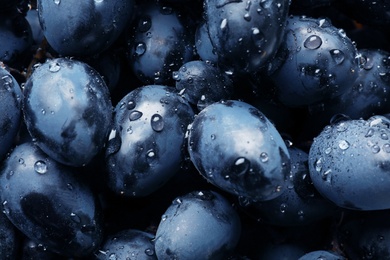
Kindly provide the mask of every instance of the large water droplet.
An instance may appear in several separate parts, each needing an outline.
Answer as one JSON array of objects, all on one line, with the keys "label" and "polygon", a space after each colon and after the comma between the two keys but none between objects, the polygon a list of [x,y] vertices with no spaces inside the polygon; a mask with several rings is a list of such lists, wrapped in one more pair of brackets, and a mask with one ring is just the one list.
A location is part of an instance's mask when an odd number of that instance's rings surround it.
[{"label": "large water droplet", "polygon": [[312,50],[317,49],[322,45],[322,40],[319,36],[315,35],[311,35],[313,36],[310,36],[305,40],[304,45],[305,48],[310,49]]},{"label": "large water droplet", "polygon": [[163,130],[164,126],[164,121],[162,116],[158,114],[154,114],[151,118],[151,126],[154,131],[159,132]]},{"label": "large water droplet", "polygon": [[76,223],[81,223],[81,218],[76,214],[72,212],[70,215],[71,216],[71,220]]},{"label": "large water droplet", "polygon": [[130,112],[129,116],[129,120],[132,121],[134,121],[142,117],[143,113],[137,110],[133,110],[135,111]]},{"label": "large water droplet", "polygon": [[41,174],[45,174],[47,171],[47,165],[44,161],[40,160],[38,160],[34,165],[34,169],[37,173]]},{"label": "large water droplet", "polygon": [[342,63],[345,59],[345,57],[344,53],[340,50],[336,49],[332,49],[330,52],[332,58],[335,62],[338,65]]},{"label": "large water droplet", "polygon": [[330,182],[331,178],[331,176],[332,170],[330,169],[326,170],[328,171],[323,172],[322,177],[322,179],[328,182]]}]

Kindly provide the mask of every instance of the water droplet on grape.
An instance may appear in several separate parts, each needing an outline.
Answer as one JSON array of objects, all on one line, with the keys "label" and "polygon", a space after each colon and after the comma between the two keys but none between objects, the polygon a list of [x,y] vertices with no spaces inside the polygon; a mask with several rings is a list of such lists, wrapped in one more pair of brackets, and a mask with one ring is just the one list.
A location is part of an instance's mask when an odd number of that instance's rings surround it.
[{"label": "water droplet on grape", "polygon": [[[60,63],[55,62],[51,62],[49,65],[49,71],[54,73],[59,71],[61,68],[62,67],[58,64]],[[60,1],[58,0],[57,0],[58,2]]]},{"label": "water droplet on grape", "polygon": [[336,49],[332,49],[330,52],[332,58],[338,66],[339,65],[345,60],[345,56],[343,52],[340,50]]},{"label": "water droplet on grape", "polygon": [[310,36],[305,40],[304,45],[305,48],[310,49],[312,50],[317,49],[322,45],[322,40],[319,36],[315,35],[311,35],[313,36]]},{"label": "water droplet on grape", "polygon": [[130,121],[134,121],[142,117],[143,113],[139,111],[136,110],[132,111],[129,115],[129,119]]},{"label": "water droplet on grape", "polygon": [[44,161],[40,160],[38,160],[34,165],[34,169],[37,173],[41,174],[45,174],[47,171],[47,165]]},{"label": "water droplet on grape", "polygon": [[146,51],[146,44],[142,42],[141,42],[135,45],[135,53],[138,57],[139,56],[143,55]]},{"label": "water droplet on grape", "polygon": [[348,141],[344,140],[340,140],[338,145],[341,150],[345,150],[349,148],[350,145]]},{"label": "water droplet on grape", "polygon": [[153,114],[151,118],[151,126],[154,131],[159,132],[163,130],[164,126],[164,121],[162,116],[158,114]]}]

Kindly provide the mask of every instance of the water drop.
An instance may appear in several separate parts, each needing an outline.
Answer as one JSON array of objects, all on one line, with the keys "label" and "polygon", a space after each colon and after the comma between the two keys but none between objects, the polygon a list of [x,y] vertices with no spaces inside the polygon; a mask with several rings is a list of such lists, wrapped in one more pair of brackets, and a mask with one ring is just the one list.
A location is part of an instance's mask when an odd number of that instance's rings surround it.
[{"label": "water drop", "polygon": [[59,5],[61,1],[59,0],[53,0],[54,4]]},{"label": "water drop", "polygon": [[383,149],[386,153],[390,153],[390,144],[388,143],[387,143],[383,145]]},{"label": "water drop", "polygon": [[167,221],[165,220],[169,217],[168,216],[164,214],[163,216],[162,214],[161,221]]},{"label": "water drop", "polygon": [[41,112],[44,116],[46,114],[46,110],[44,109],[42,109]]},{"label": "water drop", "polygon": [[149,17],[142,17],[139,22],[138,27],[138,31],[141,32],[147,32],[151,27],[151,18]]},{"label": "water drop", "polygon": [[126,107],[127,107],[128,110],[130,110],[134,109],[136,105],[135,101],[131,100],[129,100]]},{"label": "water drop", "polygon": [[20,163],[18,164],[24,164],[24,162],[25,162],[23,158],[19,158],[18,162]]},{"label": "water drop", "polygon": [[380,152],[380,147],[377,145],[373,145],[371,148],[372,153],[374,153],[375,154]]},{"label": "water drop", "polygon": [[323,158],[319,158],[315,163],[315,170],[318,172],[320,172],[322,169],[323,164],[322,159]]},{"label": "water drop", "polygon": [[117,260],[117,257],[115,253],[113,253],[109,255],[109,260]]},{"label": "water drop", "polygon": [[141,42],[135,45],[135,53],[138,57],[139,56],[143,55],[146,51],[146,44],[142,42]]},{"label": "water drop", "polygon": [[326,170],[328,171],[323,172],[322,177],[322,179],[328,181],[329,183],[331,175],[332,171],[331,169]]},{"label": "water drop", "polygon": [[236,160],[234,163],[233,172],[238,175],[242,175],[246,173],[249,169],[250,167],[250,161],[243,157],[241,157],[237,159]]},{"label": "water drop", "polygon": [[216,135],[215,134],[211,134],[210,138],[211,136],[211,140],[215,140],[216,139]]},{"label": "water drop", "polygon": [[70,215],[71,216],[71,220],[76,223],[81,223],[81,218],[76,214],[72,212]]},{"label": "water drop", "polygon": [[264,163],[268,161],[269,159],[269,157],[267,153],[263,152],[260,154],[260,160]]},{"label": "water drop", "polygon": [[71,183],[67,183],[67,186],[68,190],[73,190],[73,185]]},{"label": "water drop", "polygon": [[164,121],[162,116],[158,114],[153,114],[151,118],[151,126],[154,131],[159,132],[163,130],[164,126]]},{"label": "water drop", "polygon": [[282,203],[280,206],[280,211],[281,213],[285,213],[287,208],[288,207],[286,203]]},{"label": "water drop", "polygon": [[37,173],[41,174],[45,174],[47,171],[47,165],[44,161],[40,160],[38,160],[34,165],[34,169]]},{"label": "water drop", "polygon": [[148,158],[154,158],[155,157],[155,153],[153,149],[151,149],[147,151],[147,154]]},{"label": "water drop", "polygon": [[227,19],[226,18],[222,20],[220,25],[220,29],[222,30],[226,29],[227,25]]},{"label": "water drop", "polygon": [[180,75],[178,71],[173,71],[172,74],[172,78],[176,81],[180,81]]},{"label": "water drop", "polygon": [[146,248],[148,249],[145,249],[145,254],[149,256],[153,256],[154,254],[154,250],[150,248]]},{"label": "water drop", "polygon": [[245,13],[243,18],[247,21],[250,21],[251,19],[251,17],[249,13]]},{"label": "water drop", "polygon": [[380,137],[381,137],[382,140],[388,140],[388,135],[386,133],[382,133]]},{"label": "water drop", "polygon": [[374,129],[373,128],[369,128],[366,134],[365,133],[365,137],[372,137],[374,134]]},{"label": "water drop", "polygon": [[[53,72],[58,72],[61,68],[62,67],[58,64],[60,63],[55,62],[51,62],[49,65],[49,71],[55,73]],[[60,1],[58,0],[57,0],[58,2]]]},{"label": "water drop", "polygon": [[139,111],[136,110],[132,111],[129,115],[129,119],[130,121],[134,121],[142,117],[143,113]]},{"label": "water drop", "polygon": [[305,40],[304,45],[305,48],[310,49],[312,50],[317,49],[322,45],[322,41],[320,37],[316,35],[311,35],[313,36],[310,36]]},{"label": "water drop", "polygon": [[341,150],[345,150],[349,148],[350,145],[348,141],[344,140],[340,140],[338,145]]},{"label": "water drop", "polygon": [[344,53],[340,50],[336,49],[332,49],[330,52],[332,58],[337,65],[341,64],[345,59],[345,57]]},{"label": "water drop", "polygon": [[329,147],[325,149],[325,154],[327,154],[327,155],[331,153],[332,149],[333,148]]},{"label": "water drop", "polygon": [[262,48],[265,38],[264,34],[256,27],[255,27],[253,28],[252,29],[252,34],[251,36],[252,40],[256,47],[260,48],[261,46]]}]

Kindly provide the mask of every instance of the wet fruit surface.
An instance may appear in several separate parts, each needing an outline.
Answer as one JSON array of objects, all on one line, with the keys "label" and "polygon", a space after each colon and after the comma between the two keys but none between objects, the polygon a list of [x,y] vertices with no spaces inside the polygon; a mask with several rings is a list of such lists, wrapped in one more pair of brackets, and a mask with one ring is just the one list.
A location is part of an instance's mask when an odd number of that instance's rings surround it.
[{"label": "wet fruit surface", "polygon": [[265,259],[390,259],[388,224],[390,172],[390,65],[389,1],[345,0],[157,0],[0,0],[0,259],[146,259],[223,259],[232,260]]}]

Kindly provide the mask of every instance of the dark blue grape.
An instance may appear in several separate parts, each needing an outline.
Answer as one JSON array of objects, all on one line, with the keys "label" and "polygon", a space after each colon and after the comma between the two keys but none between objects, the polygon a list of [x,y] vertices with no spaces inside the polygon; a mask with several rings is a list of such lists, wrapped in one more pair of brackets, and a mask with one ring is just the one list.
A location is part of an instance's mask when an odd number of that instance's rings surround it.
[{"label": "dark blue grape", "polygon": [[137,15],[135,21],[136,25],[135,32],[129,36],[129,55],[128,60],[135,75],[145,84],[166,84],[171,80],[172,72],[176,70],[186,62],[190,61],[193,55],[193,41],[191,32],[185,23],[181,20],[178,12],[172,7],[163,5],[159,3],[157,4],[145,3],[139,6]]},{"label": "dark blue grape", "polygon": [[346,258],[335,252],[328,251],[324,250],[315,250],[317,251],[312,251],[307,253],[299,258],[297,259],[300,260],[311,260],[315,259],[318,260],[322,259],[331,260],[346,260]]},{"label": "dark blue grape", "polygon": [[316,189],[325,197],[332,201],[340,207],[359,210],[373,210],[386,209],[390,208],[390,192],[388,188],[390,184],[390,166],[389,162],[390,158],[390,145],[389,141],[390,133],[390,121],[386,118],[382,116],[375,116],[365,120],[349,120],[341,121],[325,127],[323,131],[316,137],[310,149],[309,158],[309,169],[311,178]]},{"label": "dark blue grape", "polygon": [[96,259],[102,260],[123,259],[151,260],[156,260],[157,258],[154,249],[154,245],[152,241],[154,237],[152,234],[143,231],[132,229],[127,229],[108,236],[103,242],[100,250],[96,254]]},{"label": "dark blue grape", "polygon": [[213,103],[201,111],[196,117],[190,128],[188,141],[191,160],[200,173],[210,182],[220,188],[230,193],[256,200],[268,200],[279,196],[286,188],[286,181],[290,168],[290,161],[287,148],[279,133],[267,118],[256,108],[244,102],[228,100],[230,101]]},{"label": "dark blue grape", "polygon": [[243,1],[230,0],[212,1],[204,0],[206,21],[211,42],[217,54],[219,63],[228,71],[239,74],[258,71],[262,67],[273,57],[282,40],[289,7],[289,0],[275,1],[269,0],[265,1],[261,0]]},{"label": "dark blue grape", "polygon": [[19,145],[15,148],[5,162],[1,170],[0,183],[1,201],[4,212],[10,221],[22,232],[32,240],[42,244],[52,251],[68,256],[78,257],[86,256],[94,251],[99,245],[102,240],[102,221],[101,210],[96,198],[89,188],[77,176],[73,168],[69,168],[58,163],[42,152],[39,147],[30,142]]},{"label": "dark blue grape", "polygon": [[[271,64],[269,68],[272,80],[276,86],[278,98],[282,103],[288,106],[294,107],[313,104],[326,99],[340,95],[350,88],[355,80],[358,76],[359,64],[357,57],[357,51],[351,40],[347,37],[344,31],[333,26],[328,19],[324,18],[319,19],[309,18],[302,16],[291,16],[288,20],[285,32],[284,41],[279,51],[275,64]],[[282,59],[282,64],[278,64]]]},{"label": "dark blue grape", "polygon": [[80,1],[50,0],[37,0],[40,23],[45,37],[53,49],[60,54],[66,56],[85,56],[97,54],[110,47],[119,36],[129,23],[134,11],[134,0],[111,1],[97,0]]},{"label": "dark blue grape", "polygon": [[173,79],[176,80],[176,88],[181,95],[187,99],[190,103],[194,105],[200,110],[213,103],[218,101],[230,99],[233,97],[233,83],[229,77],[221,70],[203,61],[191,61],[182,65],[178,71],[173,72]]},{"label": "dark blue grape", "polygon": [[109,139],[106,151],[106,160],[108,172],[108,183],[110,188],[118,194],[126,196],[146,196],[158,189],[165,183],[179,170],[184,158],[185,133],[188,125],[193,119],[193,111],[189,104],[177,94],[174,88],[160,85],[148,85],[136,89],[127,94],[117,105],[115,109],[115,121]]},{"label": "dark blue grape", "polygon": [[268,201],[261,201],[253,202],[243,197],[239,198],[240,206],[249,214],[256,219],[260,219],[266,223],[279,226],[284,226],[305,225],[316,222],[331,216],[336,212],[336,207],[331,203],[319,194],[311,182],[308,166],[308,154],[297,148],[293,147],[289,147],[289,152],[291,160],[291,170],[286,191],[276,198]]},{"label": "dark blue grape", "polygon": [[75,166],[83,166],[90,162],[95,155],[102,149],[108,135],[112,117],[112,106],[107,86],[102,78],[93,68],[82,62],[64,58],[49,60],[36,68],[25,84],[23,107],[26,126],[36,144],[54,159],[64,164]]},{"label": "dark blue grape", "polygon": [[21,108],[22,92],[19,85],[15,79],[8,71],[1,67],[0,68],[0,132],[0,159],[3,159],[6,154],[13,144],[18,131],[21,124],[22,115]]},{"label": "dark blue grape", "polygon": [[156,232],[155,245],[156,254],[158,259],[225,259],[230,254],[237,244],[240,236],[241,228],[240,220],[234,209],[226,199],[216,192],[204,190],[206,191],[195,191],[176,198],[161,217],[161,221]]}]

